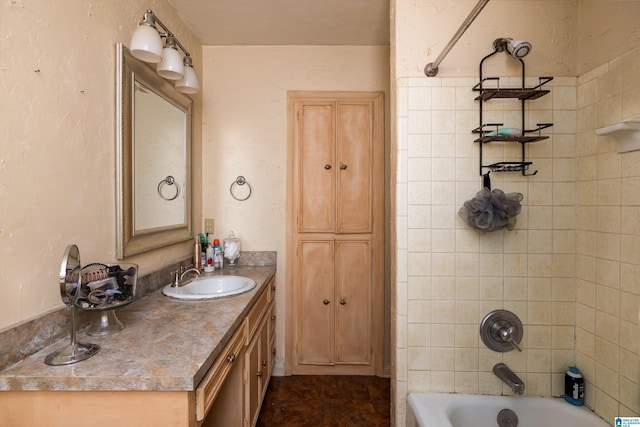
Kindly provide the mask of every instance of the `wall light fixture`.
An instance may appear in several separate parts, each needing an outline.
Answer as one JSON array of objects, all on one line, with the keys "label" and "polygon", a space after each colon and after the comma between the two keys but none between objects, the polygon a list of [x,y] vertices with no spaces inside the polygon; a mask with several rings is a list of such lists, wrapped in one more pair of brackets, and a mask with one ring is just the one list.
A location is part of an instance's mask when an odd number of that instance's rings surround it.
[{"label": "wall light fixture", "polygon": [[[199,90],[199,82],[193,66],[192,58],[189,53],[170,30],[156,17],[150,8],[144,15],[137,28],[132,35],[130,46],[130,53],[136,58],[148,63],[156,64],[156,71],[163,78],[175,81],[175,86],[178,91],[188,94],[196,94]],[[156,25],[160,26],[164,33],[159,32]],[[184,58],[179,54],[178,47],[184,54]],[[162,42],[162,37],[166,38],[164,48]]]}]

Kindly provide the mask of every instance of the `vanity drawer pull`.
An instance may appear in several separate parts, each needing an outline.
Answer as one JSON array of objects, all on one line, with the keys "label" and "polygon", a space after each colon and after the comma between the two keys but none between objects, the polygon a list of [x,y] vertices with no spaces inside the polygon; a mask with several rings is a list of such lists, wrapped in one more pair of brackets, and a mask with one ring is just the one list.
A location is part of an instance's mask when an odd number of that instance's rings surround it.
[{"label": "vanity drawer pull", "polygon": [[236,359],[236,355],[233,353],[228,356],[227,355],[227,360],[229,363],[233,363]]}]

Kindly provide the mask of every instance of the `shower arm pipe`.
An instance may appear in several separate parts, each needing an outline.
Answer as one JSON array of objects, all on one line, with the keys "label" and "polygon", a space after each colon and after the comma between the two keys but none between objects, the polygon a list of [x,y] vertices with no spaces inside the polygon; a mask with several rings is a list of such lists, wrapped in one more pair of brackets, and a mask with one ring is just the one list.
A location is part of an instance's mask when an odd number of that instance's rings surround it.
[{"label": "shower arm pipe", "polygon": [[490,0],[479,0],[474,8],[459,28],[452,38],[447,44],[444,49],[436,59],[435,61],[426,65],[424,71],[425,75],[429,77],[433,77],[437,75],[439,65],[449,52],[455,45],[489,1]]}]

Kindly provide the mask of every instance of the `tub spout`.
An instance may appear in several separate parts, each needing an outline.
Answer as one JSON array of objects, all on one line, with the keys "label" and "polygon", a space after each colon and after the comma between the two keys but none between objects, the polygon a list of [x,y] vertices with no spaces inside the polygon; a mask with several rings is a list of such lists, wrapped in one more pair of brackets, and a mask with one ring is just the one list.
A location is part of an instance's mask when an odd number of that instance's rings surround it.
[{"label": "tub spout", "polygon": [[525,384],[506,364],[502,363],[497,363],[493,368],[493,373],[505,383],[510,386],[514,393],[518,395],[522,395],[525,390]]}]

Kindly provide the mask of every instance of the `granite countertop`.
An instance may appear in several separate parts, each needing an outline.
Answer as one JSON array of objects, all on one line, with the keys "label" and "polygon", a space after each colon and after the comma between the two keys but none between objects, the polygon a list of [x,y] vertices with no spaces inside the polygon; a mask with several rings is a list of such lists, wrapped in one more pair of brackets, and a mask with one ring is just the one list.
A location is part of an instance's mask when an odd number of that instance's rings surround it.
[{"label": "granite countertop", "polygon": [[0,372],[0,391],[12,390],[121,391],[193,391],[242,322],[265,285],[275,273],[275,267],[241,267],[203,275],[233,274],[253,278],[258,285],[250,292],[230,297],[198,301],[180,301],[165,296],[159,290],[117,311],[117,316],[126,326],[121,332],[101,337],[91,337],[81,332],[77,334],[77,342],[98,344],[101,348],[98,354],[86,360],[65,366],[49,366],[44,363],[44,358],[50,353],[68,344],[69,338],[44,349]]}]

